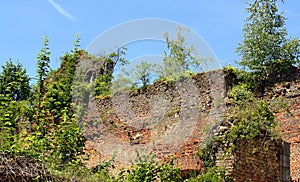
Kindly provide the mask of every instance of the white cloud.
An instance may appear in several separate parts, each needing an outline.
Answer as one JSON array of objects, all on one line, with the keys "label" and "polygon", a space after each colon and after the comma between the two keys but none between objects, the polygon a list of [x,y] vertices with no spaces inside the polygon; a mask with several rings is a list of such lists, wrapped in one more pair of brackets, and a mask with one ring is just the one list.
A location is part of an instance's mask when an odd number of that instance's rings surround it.
[{"label": "white cloud", "polygon": [[71,20],[75,20],[75,17],[68,12],[64,9],[58,4],[55,2],[53,1],[55,0],[46,0],[52,5],[53,5],[54,8],[61,14]]}]

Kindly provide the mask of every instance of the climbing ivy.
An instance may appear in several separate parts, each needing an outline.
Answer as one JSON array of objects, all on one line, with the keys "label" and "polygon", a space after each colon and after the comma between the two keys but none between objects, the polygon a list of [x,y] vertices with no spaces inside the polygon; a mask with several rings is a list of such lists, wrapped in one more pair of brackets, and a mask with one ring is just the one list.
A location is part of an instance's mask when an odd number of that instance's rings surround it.
[{"label": "climbing ivy", "polygon": [[257,97],[252,93],[247,84],[238,84],[237,86],[233,87],[231,91],[229,92],[227,104],[229,108],[228,108],[225,119],[221,124],[222,127],[227,129],[210,134],[207,140],[201,148],[199,152],[200,157],[204,165],[207,170],[215,166],[217,158],[217,154],[221,149],[225,155],[231,155],[236,148],[239,141],[244,140],[253,140],[259,138],[264,138],[266,141],[276,139],[279,137],[278,133],[276,131],[277,123],[271,110],[270,110],[268,101],[262,99]]}]

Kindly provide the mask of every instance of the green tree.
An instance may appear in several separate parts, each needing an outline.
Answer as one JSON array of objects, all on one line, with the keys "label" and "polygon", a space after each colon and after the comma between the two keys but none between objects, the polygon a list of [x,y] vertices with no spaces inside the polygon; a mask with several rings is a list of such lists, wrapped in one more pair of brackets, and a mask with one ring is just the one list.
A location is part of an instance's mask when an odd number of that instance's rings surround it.
[{"label": "green tree", "polygon": [[287,38],[287,31],[285,27],[285,18],[282,13],[279,13],[277,7],[276,0],[255,0],[246,10],[250,15],[246,18],[243,33],[244,38],[243,43],[238,46],[237,53],[243,58],[238,63],[251,71],[251,76],[253,76],[255,80],[261,81],[266,80],[275,81],[283,77],[284,74],[291,70],[291,67],[295,64],[299,63],[299,40],[296,38]]},{"label": "green tree", "polygon": [[3,70],[0,74],[0,130],[1,134],[0,139],[0,151],[14,150],[16,146],[18,139],[17,135],[19,134],[24,122],[30,117],[30,108],[28,107],[29,103],[26,100],[30,97],[31,93],[29,82],[30,79],[25,70],[19,62],[15,64],[9,59],[3,67],[2,65]]},{"label": "green tree", "polygon": [[0,74],[0,94],[6,95],[10,96],[12,100],[17,101],[25,100],[28,99],[31,94],[31,89],[29,83],[30,79],[28,75],[26,73],[26,69],[19,63],[14,64],[11,59],[10,60],[6,62],[5,66],[2,66],[2,71]]},{"label": "green tree", "polygon": [[45,45],[38,57],[38,70],[39,80],[38,85],[40,86],[39,95],[39,104],[36,110],[31,130],[34,136],[28,136],[32,142],[31,149],[36,152],[41,159],[57,164],[64,164],[74,160],[81,151],[84,144],[84,142],[78,122],[74,115],[72,100],[73,81],[77,65],[81,56],[85,51],[78,49],[80,40],[77,35],[74,45],[74,49],[69,53],[64,54],[61,58],[62,62],[60,68],[56,71],[48,75],[49,67],[49,54],[47,37],[44,41]]},{"label": "green tree", "polygon": [[197,53],[193,46],[187,47],[186,44],[184,35],[184,29],[182,28],[178,28],[177,31],[177,35],[176,39],[171,39],[167,32],[166,34],[165,32],[165,36],[167,47],[167,51],[164,52],[163,68],[162,69],[161,77],[166,77],[184,74],[186,71],[190,71],[193,69],[200,69],[201,64],[200,64],[202,60],[198,58]]},{"label": "green tree", "polygon": [[146,87],[150,82],[151,77],[154,76],[155,71],[157,66],[155,64],[147,63],[146,61],[142,61],[140,64],[136,65],[136,66],[133,70],[133,75],[134,79],[141,82],[142,83],[142,87]]},{"label": "green tree", "polygon": [[125,74],[118,74],[114,79],[112,83],[112,88],[113,94],[121,90],[129,90],[133,88],[134,88],[135,85],[134,84],[131,78],[130,78]]},{"label": "green tree", "polygon": [[128,50],[124,47],[120,47],[122,48],[118,48],[115,52],[110,53],[106,58],[105,63],[104,61],[103,67],[105,71],[105,73],[111,72],[112,73],[114,72],[117,66],[123,66],[127,64],[128,64],[128,62],[124,57],[126,54],[126,52],[124,51]]}]

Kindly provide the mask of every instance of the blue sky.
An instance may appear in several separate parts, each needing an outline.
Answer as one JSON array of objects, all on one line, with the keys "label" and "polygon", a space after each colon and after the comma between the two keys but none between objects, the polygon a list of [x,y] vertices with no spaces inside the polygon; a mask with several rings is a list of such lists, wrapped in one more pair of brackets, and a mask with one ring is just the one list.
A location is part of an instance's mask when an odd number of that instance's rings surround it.
[{"label": "blue sky", "polygon": [[[74,1],[68,0],[6,0],[1,2],[0,11],[0,65],[2,65],[10,58],[17,60],[24,65],[31,76],[35,76],[36,64],[36,57],[42,46],[42,36],[46,35],[50,37],[51,64],[53,68],[57,68],[60,62],[58,58],[68,51],[72,49],[75,36],[76,33],[80,34],[81,42],[81,47],[85,49],[96,37],[106,30],[121,23],[137,19],[148,18],[160,18],[175,21],[187,26],[200,35],[210,46],[222,64],[233,64],[234,60],[240,59],[234,52],[239,42],[242,42],[242,31],[244,20],[247,15],[245,12],[246,5],[244,0],[191,0],[187,1],[179,0],[130,0],[126,1],[108,0],[97,1],[95,0],[88,1],[78,0]],[[284,11],[284,15],[288,18],[286,26],[290,36],[299,37],[300,29],[299,18],[300,20],[300,3],[295,0],[288,0],[283,4],[278,0],[280,10]],[[158,49],[153,48],[156,44],[144,42],[144,46],[141,42],[136,46],[129,46],[128,55],[130,59],[146,54],[154,53],[158,54],[162,52]]]}]

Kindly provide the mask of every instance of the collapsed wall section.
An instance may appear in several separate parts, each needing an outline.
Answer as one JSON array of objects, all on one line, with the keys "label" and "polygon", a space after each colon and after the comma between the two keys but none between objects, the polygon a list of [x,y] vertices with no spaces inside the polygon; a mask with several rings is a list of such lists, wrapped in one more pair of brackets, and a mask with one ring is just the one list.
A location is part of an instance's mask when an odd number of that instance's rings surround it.
[{"label": "collapsed wall section", "polygon": [[[93,157],[91,165],[96,165],[105,160],[108,160],[114,157],[117,168],[124,167],[129,167],[137,157],[137,152],[141,155],[154,155],[156,159],[168,160],[171,156],[175,157],[175,163],[182,166],[183,171],[201,170],[202,166],[197,153],[199,147],[202,143],[205,134],[204,130],[213,124],[221,121],[226,109],[224,105],[223,100],[226,94],[226,86],[233,80],[227,80],[227,76],[222,70],[199,74],[189,78],[182,78],[178,82],[158,81],[146,88],[142,89],[118,92],[112,97],[99,98],[96,103],[90,103],[89,108],[90,112],[86,120],[85,135],[88,140],[86,148],[90,150],[94,150],[97,155]],[[291,177],[296,180],[300,178],[299,159],[299,141],[300,132],[299,128],[300,98],[300,82],[290,82],[277,85],[274,90],[269,92],[272,98],[282,97],[288,100],[288,110],[275,112],[275,117],[279,121],[284,141],[291,143],[290,148],[290,155]],[[253,151],[254,146],[260,142],[252,144],[243,143],[232,158],[232,172],[239,176],[236,172],[242,169],[247,169],[248,164],[254,169],[246,173],[254,178],[263,179],[268,168],[273,169],[267,179],[276,181],[284,176],[289,177],[288,172],[282,172],[283,167],[288,168],[289,166],[284,158],[289,158],[289,153],[284,157],[281,156],[282,145],[275,142],[270,144],[271,149],[268,154],[263,150]],[[265,97],[269,97],[268,93]],[[268,161],[261,162],[268,159]],[[283,171],[290,171],[286,169]]]},{"label": "collapsed wall section", "polygon": [[112,97],[108,97],[97,100],[96,104],[89,106],[97,109],[90,113],[86,120],[85,134],[89,140],[87,148],[95,150],[99,154],[98,161],[103,161],[114,157],[117,167],[128,167],[137,157],[137,153],[140,155],[154,155],[156,159],[167,160],[172,156],[176,165],[180,165],[183,171],[200,170],[202,166],[197,153],[205,134],[205,129],[212,123],[220,121],[225,109],[223,101],[226,91],[224,77],[225,73],[221,70],[207,73],[198,74],[187,78],[181,78],[177,81],[158,81],[144,89],[124,91],[115,93]]}]

